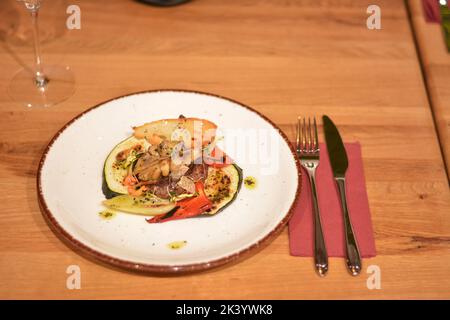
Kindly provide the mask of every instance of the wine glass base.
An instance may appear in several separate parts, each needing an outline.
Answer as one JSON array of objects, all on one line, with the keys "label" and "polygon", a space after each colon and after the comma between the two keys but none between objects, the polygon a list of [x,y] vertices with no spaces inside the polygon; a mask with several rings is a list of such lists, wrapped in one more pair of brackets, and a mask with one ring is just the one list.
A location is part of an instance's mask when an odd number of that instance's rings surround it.
[{"label": "wine glass base", "polygon": [[43,72],[48,80],[45,86],[39,87],[37,84],[32,71],[28,69],[21,69],[14,75],[10,83],[8,92],[11,98],[22,105],[28,107],[48,107],[64,101],[74,94],[75,86],[75,81],[74,76],[69,67],[54,65],[45,65]]}]

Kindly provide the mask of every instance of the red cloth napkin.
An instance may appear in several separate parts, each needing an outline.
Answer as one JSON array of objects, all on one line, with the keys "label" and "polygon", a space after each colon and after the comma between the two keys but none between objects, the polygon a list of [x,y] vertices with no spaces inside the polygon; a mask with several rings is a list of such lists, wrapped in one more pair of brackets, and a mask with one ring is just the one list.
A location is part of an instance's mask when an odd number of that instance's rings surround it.
[{"label": "red cloth napkin", "polygon": [[[349,166],[346,174],[347,192],[347,201],[350,217],[362,257],[374,257],[376,252],[370,213],[365,184],[360,143],[346,143],[345,147],[347,151]],[[320,144],[320,164],[316,173],[318,195],[323,229],[328,255],[332,257],[345,257],[343,217],[338,191],[332,173],[328,155],[325,144]],[[313,219],[310,184],[305,171],[303,171],[302,180],[302,188],[300,198],[289,224],[289,235],[290,253],[294,256],[313,256]]]}]

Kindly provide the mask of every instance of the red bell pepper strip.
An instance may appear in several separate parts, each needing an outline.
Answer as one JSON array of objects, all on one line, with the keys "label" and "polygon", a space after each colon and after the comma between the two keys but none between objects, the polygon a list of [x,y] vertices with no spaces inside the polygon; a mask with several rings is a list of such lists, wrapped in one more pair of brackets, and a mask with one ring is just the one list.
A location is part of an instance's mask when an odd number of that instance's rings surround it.
[{"label": "red bell pepper strip", "polygon": [[202,181],[195,182],[196,189],[198,196],[191,198],[184,199],[178,202],[176,207],[170,211],[164,214],[158,215],[146,220],[149,223],[159,223],[174,220],[189,218],[197,216],[201,214],[212,207],[212,203],[207,197],[204,191],[204,186]]},{"label": "red bell pepper strip", "polygon": [[222,168],[231,164],[234,163],[234,160],[224,153],[220,148],[216,147],[211,151],[210,156],[212,157],[205,157],[205,162],[206,164],[215,168]]}]

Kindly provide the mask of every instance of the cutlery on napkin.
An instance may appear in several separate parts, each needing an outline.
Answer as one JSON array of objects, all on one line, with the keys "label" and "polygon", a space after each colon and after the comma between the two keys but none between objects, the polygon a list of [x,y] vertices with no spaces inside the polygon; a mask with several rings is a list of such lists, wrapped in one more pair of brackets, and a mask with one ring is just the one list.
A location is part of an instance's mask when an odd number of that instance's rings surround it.
[{"label": "cutlery on napkin", "polygon": [[[376,256],[376,251],[368,200],[365,183],[360,143],[344,143],[347,152],[349,165],[346,173],[348,202],[349,212],[355,234],[358,241],[361,257],[367,258]],[[345,257],[345,249],[344,228],[338,191],[333,176],[325,143],[320,145],[321,164],[317,171],[317,189],[320,196],[319,204],[325,241],[329,257]],[[311,201],[311,191],[305,173],[302,177],[302,190],[292,218],[289,223],[289,234],[290,254],[294,256],[312,257],[314,253],[313,220]]]}]

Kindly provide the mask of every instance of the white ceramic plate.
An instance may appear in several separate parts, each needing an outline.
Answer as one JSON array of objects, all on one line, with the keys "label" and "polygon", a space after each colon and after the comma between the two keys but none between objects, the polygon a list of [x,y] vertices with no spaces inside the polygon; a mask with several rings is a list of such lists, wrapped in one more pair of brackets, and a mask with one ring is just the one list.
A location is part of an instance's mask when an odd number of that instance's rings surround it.
[{"label": "white ceramic plate", "polygon": [[[107,263],[134,270],[153,272],[182,272],[207,269],[232,261],[259,247],[277,234],[291,217],[293,205],[300,192],[299,165],[285,135],[269,120],[252,109],[237,102],[205,93],[167,90],[138,93],[114,99],[94,107],[73,119],[58,132],[47,147],[41,161],[38,176],[38,192],[41,209],[53,230],[71,245],[83,253]],[[147,224],[143,216],[120,213],[110,220],[103,219],[98,215],[103,209],[101,202],[104,198],[101,188],[103,163],[110,150],[118,143],[132,134],[131,127],[155,120],[167,118],[176,118],[180,116],[205,118],[218,124],[219,144],[236,162],[243,170],[243,175],[256,177],[257,187],[251,190],[243,186],[236,200],[227,208],[215,216],[172,221],[159,224]],[[176,250],[169,248],[169,244],[177,241],[186,241],[186,245]]]}]

